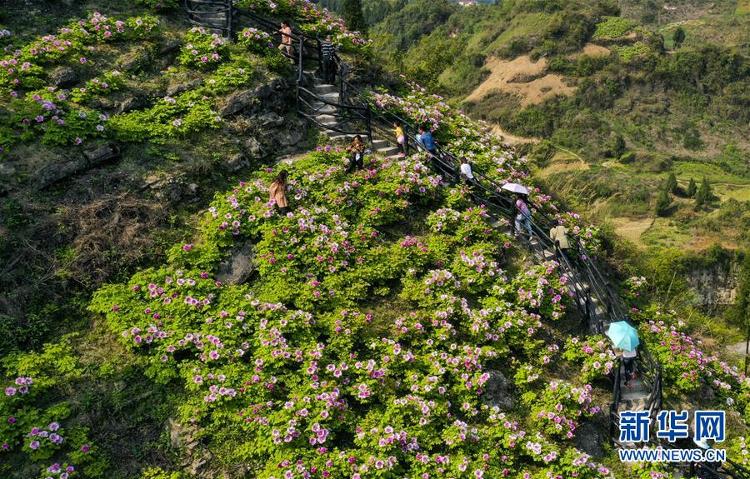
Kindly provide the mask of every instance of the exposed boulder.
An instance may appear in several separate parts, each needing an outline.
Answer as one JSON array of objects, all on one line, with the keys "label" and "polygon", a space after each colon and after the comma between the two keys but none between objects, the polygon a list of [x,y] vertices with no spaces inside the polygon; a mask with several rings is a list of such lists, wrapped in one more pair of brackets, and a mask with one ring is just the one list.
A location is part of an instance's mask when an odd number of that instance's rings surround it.
[{"label": "exposed boulder", "polygon": [[232,116],[242,112],[254,110],[257,107],[261,106],[265,109],[284,108],[290,100],[292,93],[287,87],[287,83],[283,80],[275,80],[269,83],[254,88],[236,92],[228,97],[219,112],[222,117]]},{"label": "exposed boulder", "polygon": [[68,88],[73,86],[78,83],[79,78],[77,72],[73,68],[66,66],[61,66],[52,70],[49,75],[50,81],[53,85],[62,88]]},{"label": "exposed boulder", "polygon": [[245,156],[240,153],[229,155],[225,163],[226,169],[230,172],[234,173],[248,166],[249,166],[249,162]]},{"label": "exposed boulder", "polygon": [[196,78],[192,79],[184,79],[186,80],[172,82],[167,88],[166,93],[169,96],[174,96],[184,92],[190,90],[194,89],[200,86],[203,80],[200,78]]},{"label": "exposed boulder", "polygon": [[251,242],[247,242],[233,251],[230,257],[220,264],[219,270],[217,275],[217,279],[225,283],[234,284],[241,284],[247,281],[256,268],[255,261],[255,251],[254,246]]},{"label": "exposed boulder", "polygon": [[252,157],[257,158],[261,158],[267,155],[261,143],[258,139],[253,137],[248,137],[243,142],[243,146],[246,152]]},{"label": "exposed boulder", "polygon": [[514,387],[512,381],[508,380],[503,373],[497,370],[488,370],[489,378],[485,384],[485,391],[483,396],[486,402],[491,406],[496,406],[502,409],[509,409],[513,408],[515,402],[513,397]]},{"label": "exposed boulder", "polygon": [[278,114],[274,112],[268,112],[259,116],[258,119],[263,127],[275,126],[280,126],[284,124],[284,118]]},{"label": "exposed boulder", "polygon": [[116,61],[116,65],[121,69],[127,72],[133,72],[141,69],[148,65],[151,61],[151,56],[148,50],[144,47],[137,47],[120,56]]},{"label": "exposed boulder", "polygon": [[148,102],[146,98],[139,96],[129,96],[116,103],[115,106],[117,113],[122,113],[131,111],[143,108],[148,106]]},{"label": "exposed boulder", "polygon": [[39,171],[35,177],[34,182],[36,188],[42,189],[76,174],[114,160],[119,157],[119,150],[116,145],[109,144],[84,151],[80,156],[75,156],[64,158],[59,162],[47,165]]},{"label": "exposed boulder", "polygon": [[580,450],[596,458],[602,457],[604,453],[602,445],[607,443],[608,439],[608,434],[606,431],[606,426],[595,422],[585,421],[578,428],[575,433],[574,442],[575,446]]},{"label": "exposed boulder", "polygon": [[167,202],[173,204],[183,200],[189,200],[197,197],[199,186],[194,183],[188,183],[182,174],[174,175],[151,175],[145,178],[144,184],[141,189],[144,190],[148,189],[152,191],[154,196]]}]

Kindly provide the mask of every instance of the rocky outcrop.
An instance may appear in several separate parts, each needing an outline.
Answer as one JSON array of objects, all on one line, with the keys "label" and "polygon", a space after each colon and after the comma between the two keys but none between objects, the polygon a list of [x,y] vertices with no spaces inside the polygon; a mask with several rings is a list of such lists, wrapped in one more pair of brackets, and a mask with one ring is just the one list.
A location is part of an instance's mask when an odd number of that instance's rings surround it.
[{"label": "rocky outcrop", "polygon": [[219,270],[217,275],[217,279],[224,283],[235,284],[241,284],[247,281],[256,268],[254,260],[255,256],[254,244],[247,242],[233,251],[229,258],[220,264]]},{"label": "rocky outcrop", "polygon": [[[606,420],[596,422],[588,421],[583,422],[578,428],[575,433],[574,442],[575,446],[580,450],[596,458],[602,457],[604,453],[602,445],[607,443],[608,439]],[[593,418],[597,420],[602,418]]]},{"label": "rocky outcrop", "polygon": [[270,108],[274,109],[282,107],[287,104],[293,93],[289,91],[287,82],[282,79],[278,79],[271,82],[252,89],[242,90],[234,93],[225,99],[224,105],[219,110],[220,116],[226,117],[238,114],[242,112],[248,112],[252,113],[257,110]]},{"label": "rocky outcrop", "polygon": [[739,264],[735,261],[724,261],[716,263],[709,267],[697,269],[688,272],[686,279],[688,283],[694,291],[700,305],[704,307],[721,307],[731,305],[735,303],[737,295],[739,271]]},{"label": "rocky outcrop", "polygon": [[43,189],[74,175],[87,170],[114,160],[119,157],[119,149],[116,145],[108,144],[84,151],[80,156],[75,156],[63,159],[62,161],[48,165],[39,171],[35,177],[34,185],[38,189]]},{"label": "rocky outcrop", "polygon": [[504,374],[497,370],[490,370],[488,373],[490,377],[485,384],[485,391],[483,396],[486,402],[491,406],[496,406],[504,410],[512,409],[515,403],[514,398],[514,387],[512,381],[506,378]]},{"label": "rocky outcrop", "polygon": [[73,68],[65,66],[54,68],[49,75],[50,82],[55,86],[62,88],[68,88],[74,86],[78,81],[78,75]]}]

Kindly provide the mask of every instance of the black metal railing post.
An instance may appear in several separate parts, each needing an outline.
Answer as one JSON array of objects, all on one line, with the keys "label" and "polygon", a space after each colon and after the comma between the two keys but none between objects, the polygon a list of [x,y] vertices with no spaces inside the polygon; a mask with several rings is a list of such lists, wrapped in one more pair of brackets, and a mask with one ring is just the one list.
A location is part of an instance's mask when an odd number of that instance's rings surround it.
[{"label": "black metal railing post", "polygon": [[301,35],[299,39],[298,56],[298,81],[302,83],[304,82],[304,67],[303,63],[304,55],[304,40]]}]

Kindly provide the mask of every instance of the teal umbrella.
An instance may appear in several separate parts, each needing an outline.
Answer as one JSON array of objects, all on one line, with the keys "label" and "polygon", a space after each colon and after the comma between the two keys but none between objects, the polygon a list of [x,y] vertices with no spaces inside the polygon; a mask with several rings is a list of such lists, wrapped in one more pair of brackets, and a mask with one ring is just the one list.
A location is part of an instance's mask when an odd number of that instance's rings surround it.
[{"label": "teal umbrella", "polygon": [[612,340],[614,347],[627,351],[634,351],[640,343],[637,331],[635,328],[625,321],[616,322],[610,323],[606,335]]}]

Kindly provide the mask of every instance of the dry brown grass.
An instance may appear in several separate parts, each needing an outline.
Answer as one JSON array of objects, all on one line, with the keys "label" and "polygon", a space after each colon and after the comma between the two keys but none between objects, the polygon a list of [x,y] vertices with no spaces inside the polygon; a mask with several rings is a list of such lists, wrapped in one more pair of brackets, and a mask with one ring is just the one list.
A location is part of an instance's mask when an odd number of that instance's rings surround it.
[{"label": "dry brown grass", "polygon": [[465,100],[469,102],[477,103],[494,91],[499,91],[519,96],[521,100],[521,107],[539,103],[559,95],[571,95],[575,91],[573,87],[566,85],[561,75],[545,73],[547,68],[546,58],[534,63],[529,56],[522,56],[509,61],[493,57],[488,60],[485,67],[491,72],[487,79],[474,90]]},{"label": "dry brown grass", "polygon": [[67,267],[78,281],[85,283],[100,283],[117,274],[119,268],[137,263],[146,257],[153,248],[153,233],[165,219],[165,212],[163,208],[155,204],[126,193],[101,197],[77,209],[68,211],[69,220],[75,227],[76,236],[72,243],[75,255]]}]

